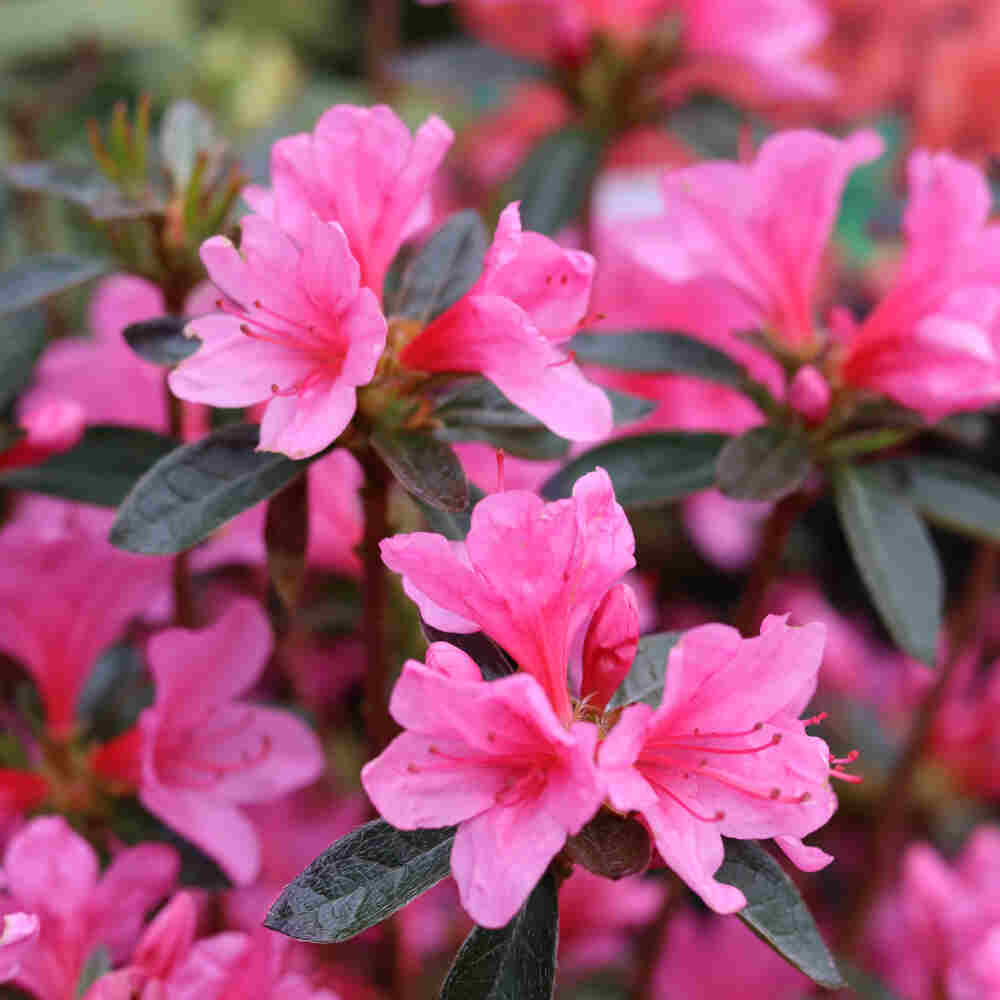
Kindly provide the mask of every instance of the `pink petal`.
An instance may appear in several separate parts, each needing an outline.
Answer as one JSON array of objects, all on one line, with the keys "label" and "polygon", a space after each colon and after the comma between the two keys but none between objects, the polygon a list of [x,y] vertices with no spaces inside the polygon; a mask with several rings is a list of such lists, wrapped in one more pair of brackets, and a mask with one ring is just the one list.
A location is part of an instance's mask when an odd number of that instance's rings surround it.
[{"label": "pink petal", "polygon": [[356,410],[356,394],[354,386],[324,381],[293,396],[276,396],[268,403],[261,425],[259,450],[281,452],[296,460],[314,455],[332,443],[348,425]]},{"label": "pink petal", "polygon": [[621,584],[608,591],[595,613],[587,632],[583,652],[583,670],[580,693],[583,698],[592,698],[588,703],[599,709],[604,708],[630,669],[636,653],[639,635],[639,614],[637,601],[633,591],[625,584]]},{"label": "pink petal", "polygon": [[221,236],[214,236],[202,243],[199,253],[201,260],[213,283],[227,296],[236,302],[247,305],[252,301],[255,295],[252,289],[252,280],[249,276],[246,262],[229,239]]},{"label": "pink petal", "polygon": [[811,872],[820,870],[828,865],[833,861],[834,857],[819,848],[803,844],[799,838],[788,836],[776,836],[774,841],[792,862],[802,871]]}]

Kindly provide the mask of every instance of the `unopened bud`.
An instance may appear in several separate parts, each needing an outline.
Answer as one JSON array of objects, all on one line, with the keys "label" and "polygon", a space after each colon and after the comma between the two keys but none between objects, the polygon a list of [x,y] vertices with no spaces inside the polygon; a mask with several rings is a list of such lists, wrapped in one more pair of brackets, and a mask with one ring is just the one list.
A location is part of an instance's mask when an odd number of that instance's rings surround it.
[{"label": "unopened bud", "polygon": [[630,669],[636,653],[639,633],[639,617],[638,604],[634,593],[627,584],[619,584],[607,593],[595,613],[587,633],[584,645],[581,697],[588,698],[591,707],[603,709]]},{"label": "unopened bud", "polygon": [[830,386],[820,371],[812,365],[806,365],[797,372],[791,383],[788,393],[788,400],[793,409],[800,414],[811,424],[819,424],[825,419],[829,411],[831,396]]}]

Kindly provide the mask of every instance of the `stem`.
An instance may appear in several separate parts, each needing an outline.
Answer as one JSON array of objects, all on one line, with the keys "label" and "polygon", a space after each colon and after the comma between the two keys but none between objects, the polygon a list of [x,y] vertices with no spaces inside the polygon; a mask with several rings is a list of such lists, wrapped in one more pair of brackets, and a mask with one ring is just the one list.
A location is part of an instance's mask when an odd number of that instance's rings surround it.
[{"label": "stem", "polygon": [[995,583],[1000,549],[985,543],[979,549],[949,626],[950,648],[933,687],[922,703],[902,754],[887,782],[876,812],[878,819],[873,833],[871,874],[864,881],[845,929],[842,949],[848,956],[856,953],[861,943],[870,911],[880,892],[893,875],[907,818],[914,779],[938,713],[950,691],[952,679],[969,643],[974,640]]},{"label": "stem", "polygon": [[796,492],[782,499],[774,506],[765,523],[760,549],[740,601],[733,615],[733,624],[744,635],[756,633],[759,624],[761,609],[767,592],[779,573],[787,540],[795,521],[811,506],[814,498],[811,494]]},{"label": "stem", "polygon": [[376,96],[381,100],[389,99],[394,86],[388,64],[399,49],[400,43],[400,12],[398,0],[369,0],[369,9],[367,27],[366,64],[368,77]]},{"label": "stem", "polygon": [[[193,628],[197,625],[191,581],[188,551],[178,552],[173,558],[171,578],[172,588],[174,619],[175,625],[184,628]],[[169,434],[178,440],[182,437],[183,425],[183,402],[171,393],[164,374],[164,390],[167,402]]]}]

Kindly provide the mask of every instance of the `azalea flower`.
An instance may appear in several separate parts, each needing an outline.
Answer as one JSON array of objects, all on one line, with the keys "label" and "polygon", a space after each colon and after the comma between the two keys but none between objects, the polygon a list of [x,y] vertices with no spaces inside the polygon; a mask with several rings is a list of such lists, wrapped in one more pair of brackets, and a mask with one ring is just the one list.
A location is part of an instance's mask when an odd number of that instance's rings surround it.
[{"label": "azalea flower", "polygon": [[426,665],[408,660],[391,696],[390,713],[405,731],[361,770],[362,785],[383,817],[400,830],[459,825],[450,860],[463,907],[482,927],[502,927],[518,911],[570,834],[576,834],[597,811],[604,794],[593,759],[599,731],[591,722],[576,722],[564,727],[535,678],[522,672],[487,684],[468,655],[446,643],[434,643],[428,648]]},{"label": "azalea flower", "polygon": [[20,968],[20,957],[33,947],[38,937],[40,925],[39,917],[33,913],[14,912],[4,914],[0,919],[0,983],[7,982],[14,978]]},{"label": "azalea flower", "polygon": [[251,215],[243,219],[240,251],[224,237],[213,237],[202,244],[201,257],[212,280],[228,298],[219,300],[220,312],[199,318],[187,328],[203,342],[197,351],[169,374],[170,388],[179,398],[233,408],[268,401],[262,420],[259,449],[283,452],[293,458],[312,456],[333,442],[351,420],[356,406],[355,388],[370,381],[385,345],[387,326],[373,291],[361,285],[360,269],[339,223],[325,222],[311,214],[306,233],[296,242],[264,216]]},{"label": "azalea flower", "polygon": [[634,536],[605,471],[598,469],[576,481],[572,498],[547,504],[531,492],[510,491],[486,497],[473,510],[470,530],[465,543],[451,543],[442,536],[424,532],[397,535],[380,543],[385,565],[403,575],[404,590],[419,606],[426,623],[453,633],[485,632],[512,656],[520,668],[534,677],[548,696],[558,718],[567,724],[573,715],[566,681],[572,645],[610,588],[634,565]]},{"label": "azalea flower", "polygon": [[798,718],[814,692],[823,649],[825,629],[818,623],[794,629],[773,615],[764,620],[759,638],[743,639],[729,626],[711,624],[689,630],[670,653],[662,702],[656,710],[644,704],[629,705],[599,748],[598,759],[614,809],[640,812],[665,863],[717,912],[731,914],[747,904],[742,892],[713,878],[723,859],[723,836],[745,839],[772,838],[798,867],[812,872],[833,860],[817,848],[804,846],[800,838],[826,823],[836,808],[836,798],[830,786],[831,755],[824,741],[806,734],[806,722]]}]

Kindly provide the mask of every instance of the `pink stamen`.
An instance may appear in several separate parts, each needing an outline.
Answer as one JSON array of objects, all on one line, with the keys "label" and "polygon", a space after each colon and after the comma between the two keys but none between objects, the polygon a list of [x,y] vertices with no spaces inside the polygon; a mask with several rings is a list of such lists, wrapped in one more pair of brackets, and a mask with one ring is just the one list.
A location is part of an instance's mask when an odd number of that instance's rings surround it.
[{"label": "pink stamen", "polygon": [[779,744],[782,739],[782,733],[775,733],[768,742],[750,747],[725,749],[699,745],[677,743],[672,741],[664,745],[673,748],[705,753],[722,754],[750,754],[759,752]]},{"label": "pink stamen", "polygon": [[503,449],[496,449],[497,476],[497,492],[501,493],[505,491],[504,478],[504,470],[505,454]]},{"label": "pink stamen", "polygon": [[784,795],[780,788],[774,787],[765,792],[753,786],[747,784],[725,773],[706,766],[702,763],[695,769],[695,773],[703,775],[756,799],[781,802],[787,804],[802,804],[811,798],[810,792],[806,792],[794,797]]},{"label": "pink stamen", "polygon": [[743,731],[723,732],[725,731],[713,732],[702,732],[699,728],[695,727],[690,735],[699,738],[731,738],[747,736],[760,731],[764,727],[764,722],[758,722],[748,729]]},{"label": "pink stamen", "polygon": [[557,362],[550,363],[546,368],[552,368],[564,366],[571,363],[575,363],[576,359],[576,353],[572,350],[568,352],[567,357]]},{"label": "pink stamen", "polygon": [[806,727],[819,724],[829,717],[828,713],[824,711],[805,720],[803,720],[803,723]]},{"label": "pink stamen", "polygon": [[704,815],[698,812],[674,793],[669,788],[647,775],[646,780],[657,789],[674,801],[693,817],[703,822],[709,823],[722,821],[725,817],[725,812],[721,810],[716,811],[713,815],[709,816]]}]

